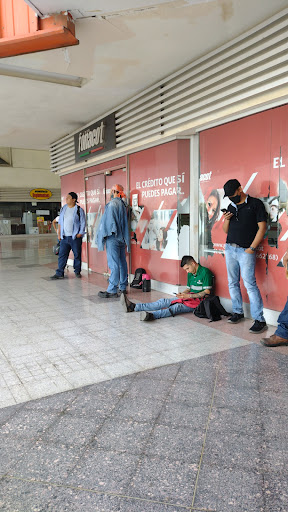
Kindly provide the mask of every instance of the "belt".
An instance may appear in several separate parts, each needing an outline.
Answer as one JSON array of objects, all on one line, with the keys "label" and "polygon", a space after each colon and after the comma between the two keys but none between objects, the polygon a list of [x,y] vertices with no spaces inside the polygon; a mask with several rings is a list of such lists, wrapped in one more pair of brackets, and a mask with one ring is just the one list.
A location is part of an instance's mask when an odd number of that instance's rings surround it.
[{"label": "belt", "polygon": [[243,247],[235,243],[226,243],[232,247],[237,248],[243,248]]}]

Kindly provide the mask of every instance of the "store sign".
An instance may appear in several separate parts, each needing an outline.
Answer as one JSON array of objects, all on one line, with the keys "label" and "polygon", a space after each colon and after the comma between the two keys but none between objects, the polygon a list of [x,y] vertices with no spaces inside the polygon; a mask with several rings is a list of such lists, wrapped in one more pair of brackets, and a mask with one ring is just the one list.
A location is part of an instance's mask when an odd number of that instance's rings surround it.
[{"label": "store sign", "polygon": [[75,153],[75,162],[81,162],[100,154],[115,148],[116,146],[115,119],[115,115],[114,113],[101,120],[100,120],[74,135]]},{"label": "store sign", "polygon": [[30,196],[34,199],[41,200],[45,200],[49,199],[52,195],[52,193],[50,190],[44,189],[32,189],[34,190],[30,191]]}]

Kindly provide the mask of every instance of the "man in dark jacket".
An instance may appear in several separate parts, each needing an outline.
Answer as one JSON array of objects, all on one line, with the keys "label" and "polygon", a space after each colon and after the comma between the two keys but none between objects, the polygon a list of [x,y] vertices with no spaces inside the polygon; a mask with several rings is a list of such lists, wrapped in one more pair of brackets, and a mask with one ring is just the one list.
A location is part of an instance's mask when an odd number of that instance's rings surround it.
[{"label": "man in dark jacket", "polygon": [[106,291],[99,291],[98,296],[102,298],[108,298],[117,297],[118,284],[121,292],[126,292],[126,288],[128,283],[128,273],[125,250],[126,245],[129,252],[130,238],[127,215],[127,207],[123,200],[125,196],[122,185],[117,184],[112,186],[111,193],[111,199],[107,204],[98,229],[96,236],[96,241],[99,251],[104,250],[104,245],[106,245],[107,260],[108,266],[111,270],[111,274],[109,280],[109,285]]}]

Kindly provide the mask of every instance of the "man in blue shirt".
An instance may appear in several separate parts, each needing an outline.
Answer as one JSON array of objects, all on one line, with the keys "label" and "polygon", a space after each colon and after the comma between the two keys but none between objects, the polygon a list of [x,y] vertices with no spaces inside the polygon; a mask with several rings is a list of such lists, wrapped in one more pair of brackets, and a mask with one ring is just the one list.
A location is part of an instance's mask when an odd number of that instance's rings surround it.
[{"label": "man in blue shirt", "polygon": [[77,194],[74,192],[69,192],[66,197],[66,205],[63,206],[60,212],[58,224],[58,238],[60,241],[60,247],[58,259],[58,267],[55,274],[50,278],[55,280],[64,278],[64,271],[70,251],[72,250],[74,255],[74,272],[77,278],[81,278],[81,261],[82,239],[85,233],[86,220],[84,210],[78,205],[76,205],[78,198]]},{"label": "man in blue shirt", "polygon": [[125,196],[122,185],[116,184],[111,187],[111,199],[106,205],[96,236],[96,241],[99,251],[103,250],[106,243],[107,262],[111,273],[107,290],[98,292],[98,296],[102,298],[108,298],[117,297],[118,284],[121,292],[125,293],[128,282],[128,271],[126,259],[125,248],[129,251],[130,243],[130,235],[128,226],[127,211],[127,207],[123,200]]}]

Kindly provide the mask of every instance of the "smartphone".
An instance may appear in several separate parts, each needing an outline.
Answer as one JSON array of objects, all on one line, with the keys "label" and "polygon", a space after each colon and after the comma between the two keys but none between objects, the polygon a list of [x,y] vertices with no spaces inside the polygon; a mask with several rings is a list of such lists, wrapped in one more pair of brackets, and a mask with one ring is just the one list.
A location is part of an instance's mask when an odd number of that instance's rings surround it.
[{"label": "smartphone", "polygon": [[227,213],[227,209],[224,208],[220,210],[222,211],[220,212]]}]

